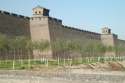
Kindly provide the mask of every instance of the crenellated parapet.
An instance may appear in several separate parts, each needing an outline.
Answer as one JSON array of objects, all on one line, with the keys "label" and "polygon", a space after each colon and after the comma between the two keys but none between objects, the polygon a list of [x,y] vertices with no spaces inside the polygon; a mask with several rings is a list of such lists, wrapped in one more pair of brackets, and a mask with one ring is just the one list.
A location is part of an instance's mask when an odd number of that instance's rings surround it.
[{"label": "crenellated parapet", "polygon": [[0,10],[0,14],[12,16],[19,18],[28,19],[29,19],[31,18],[26,16],[15,14],[16,13],[11,13],[6,11]]},{"label": "crenellated parapet", "polygon": [[78,31],[83,32],[90,34],[97,35],[102,35],[99,33],[93,32],[85,30],[80,29],[73,27],[62,25],[62,27],[67,28],[69,29]]},{"label": "crenellated parapet", "polygon": [[63,28],[68,29],[69,29],[69,32],[70,30],[72,34],[72,31],[78,33],[76,34],[81,34],[87,38],[87,39],[100,40],[101,40],[101,34],[94,32],[89,31],[81,29],[80,29],[73,27],[62,25]]},{"label": "crenellated parapet", "polygon": [[49,21],[50,22],[60,24],[62,24],[62,20],[52,17],[48,17]]},{"label": "crenellated parapet", "polygon": [[48,20],[48,17],[44,16],[42,17],[31,17],[30,20],[33,21],[44,21]]}]

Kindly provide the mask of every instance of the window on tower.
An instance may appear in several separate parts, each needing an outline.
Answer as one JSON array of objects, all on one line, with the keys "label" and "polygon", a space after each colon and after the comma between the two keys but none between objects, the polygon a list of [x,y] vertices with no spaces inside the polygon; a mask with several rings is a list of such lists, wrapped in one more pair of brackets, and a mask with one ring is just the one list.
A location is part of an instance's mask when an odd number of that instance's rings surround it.
[{"label": "window on tower", "polygon": [[39,11],[39,14],[41,14],[41,11]]}]

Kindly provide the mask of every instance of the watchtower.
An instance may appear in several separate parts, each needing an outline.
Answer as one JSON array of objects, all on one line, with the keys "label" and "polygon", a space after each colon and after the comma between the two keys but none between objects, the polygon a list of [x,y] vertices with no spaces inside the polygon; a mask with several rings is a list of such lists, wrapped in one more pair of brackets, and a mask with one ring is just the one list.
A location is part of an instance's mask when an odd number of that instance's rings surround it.
[{"label": "watchtower", "polygon": [[102,34],[111,34],[111,29],[107,28],[109,27],[105,27],[103,28],[102,29]]},{"label": "watchtower", "polygon": [[[115,47],[117,44],[117,35],[116,34],[112,34],[111,31],[111,29],[107,27],[103,27],[105,28],[102,28],[101,40],[102,44],[106,46],[107,47]],[[111,55],[115,56],[116,55],[115,52],[106,52],[106,55],[113,56]]]},{"label": "watchtower", "polygon": [[38,6],[34,8],[33,9],[33,16],[36,17],[45,16],[49,16],[49,9],[43,8],[45,7]]},{"label": "watchtower", "polygon": [[[33,15],[30,20],[30,27],[31,37],[32,41],[38,41],[45,40],[49,42],[50,42],[50,38],[49,23],[48,21],[49,17],[49,9],[43,8],[45,7],[38,6],[34,8],[33,8],[32,12],[33,10]],[[46,53],[45,51],[45,53],[43,52],[42,51],[41,56],[37,56],[39,55],[37,50],[35,50],[33,51],[34,57],[34,58],[38,58],[36,59],[44,57],[45,58],[51,58],[52,56],[52,51],[51,50]]]}]

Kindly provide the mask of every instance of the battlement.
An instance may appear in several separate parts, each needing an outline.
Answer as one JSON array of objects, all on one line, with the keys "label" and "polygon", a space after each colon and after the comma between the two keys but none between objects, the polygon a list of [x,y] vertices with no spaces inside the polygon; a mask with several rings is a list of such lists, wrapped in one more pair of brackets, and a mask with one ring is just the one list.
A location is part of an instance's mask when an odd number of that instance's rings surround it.
[{"label": "battlement", "polygon": [[81,32],[85,32],[91,34],[97,35],[101,35],[101,34],[89,31],[85,30],[79,29],[73,27],[62,25],[62,27],[67,28],[73,30],[80,31]]},{"label": "battlement", "polygon": [[34,19],[34,21],[39,20],[39,21],[42,20],[49,20],[50,22],[59,23],[57,24],[62,24],[62,20],[56,18],[45,16],[41,16],[43,17],[32,17],[29,19],[33,21]]},{"label": "battlement", "polygon": [[62,24],[62,20],[56,18],[50,17],[48,17],[49,21],[51,21],[57,23]]},{"label": "battlement", "polygon": [[36,20],[40,21],[44,20],[48,20],[48,17],[44,16],[42,17],[31,17],[30,20],[34,21],[32,20],[36,21]]},{"label": "battlement", "polygon": [[8,12],[6,11],[0,10],[0,14],[3,14],[16,17],[26,19],[30,19],[30,18],[26,16],[20,15],[13,13]]},{"label": "battlement", "polygon": [[125,40],[121,39],[118,39],[118,41],[125,42]]}]

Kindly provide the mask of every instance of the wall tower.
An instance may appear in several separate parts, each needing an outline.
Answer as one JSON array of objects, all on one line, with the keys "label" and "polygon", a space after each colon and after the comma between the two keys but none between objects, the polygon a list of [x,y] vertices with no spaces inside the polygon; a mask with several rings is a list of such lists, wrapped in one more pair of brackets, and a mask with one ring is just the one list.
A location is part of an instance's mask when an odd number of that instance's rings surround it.
[{"label": "wall tower", "polygon": [[[111,29],[107,28],[109,27],[106,27],[102,28],[101,40],[103,45],[109,47],[115,47],[117,44],[117,39],[118,41],[117,36],[116,34],[112,34]],[[115,56],[116,54],[114,51],[112,52],[106,52],[106,54],[104,55],[109,56]]]},{"label": "wall tower", "polygon": [[[33,10],[33,15],[30,20],[30,25],[31,37],[32,41],[35,41],[46,40],[50,42],[50,34],[48,21],[49,17],[49,9],[44,8],[40,6],[38,6],[34,8],[33,8],[32,12]],[[52,52],[51,51],[46,53],[43,52],[41,55],[43,56],[39,56],[38,52],[36,51],[34,51],[33,54],[34,54],[34,58],[40,58],[44,57],[47,58],[51,58]]]}]

